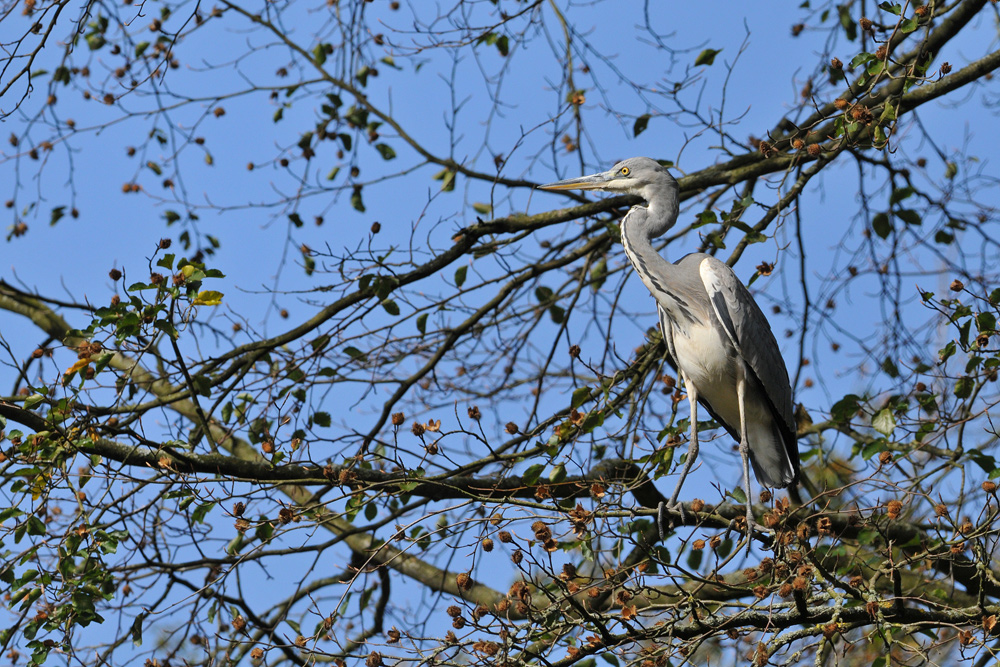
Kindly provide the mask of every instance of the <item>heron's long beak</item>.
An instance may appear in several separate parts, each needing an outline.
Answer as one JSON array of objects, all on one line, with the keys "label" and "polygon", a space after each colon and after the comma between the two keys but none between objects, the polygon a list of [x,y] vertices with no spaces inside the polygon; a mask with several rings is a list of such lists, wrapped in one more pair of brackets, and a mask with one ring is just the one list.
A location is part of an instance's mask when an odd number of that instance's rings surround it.
[{"label": "heron's long beak", "polygon": [[553,183],[538,186],[538,189],[551,190],[586,190],[605,189],[608,183],[613,178],[613,173],[609,172],[602,172],[596,174],[558,181]]}]

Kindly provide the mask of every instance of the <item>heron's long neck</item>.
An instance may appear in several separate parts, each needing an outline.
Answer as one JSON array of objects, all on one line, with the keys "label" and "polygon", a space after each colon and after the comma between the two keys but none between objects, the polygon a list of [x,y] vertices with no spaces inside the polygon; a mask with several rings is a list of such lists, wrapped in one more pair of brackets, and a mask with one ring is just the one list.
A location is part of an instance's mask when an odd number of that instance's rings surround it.
[{"label": "heron's long neck", "polygon": [[697,320],[691,309],[694,305],[681,302],[674,297],[674,293],[683,289],[691,290],[688,285],[691,276],[685,276],[681,268],[665,259],[652,245],[652,239],[669,229],[676,218],[676,208],[671,217],[665,218],[663,212],[651,211],[644,207],[636,207],[622,220],[621,229],[623,246],[626,254],[644,284],[667,315],[672,325],[684,336],[689,324]]},{"label": "heron's long neck", "polygon": [[667,230],[669,226],[650,224],[657,212],[644,207],[636,207],[622,219],[621,228],[622,241],[626,255],[648,289],[654,294],[666,292],[666,286],[661,283],[665,280],[672,282],[679,268],[665,259],[652,245],[652,240]]}]

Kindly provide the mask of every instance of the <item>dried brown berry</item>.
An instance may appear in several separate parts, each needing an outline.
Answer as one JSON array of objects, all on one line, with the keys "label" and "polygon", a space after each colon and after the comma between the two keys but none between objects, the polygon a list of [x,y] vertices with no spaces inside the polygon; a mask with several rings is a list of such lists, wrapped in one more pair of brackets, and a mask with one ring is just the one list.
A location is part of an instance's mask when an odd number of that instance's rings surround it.
[{"label": "dried brown berry", "polygon": [[843,70],[843,62],[839,58],[833,57],[830,64],[832,70]]},{"label": "dried brown berry", "polygon": [[486,552],[491,552],[494,547],[494,543],[492,539],[488,538],[484,538],[481,542],[482,549]]},{"label": "dried brown berry", "polygon": [[964,290],[964,283],[957,279],[955,279],[950,285],[951,291],[958,292]]},{"label": "dried brown berry", "polygon": [[505,429],[507,433],[513,435],[519,433],[519,428],[517,424],[513,422],[507,422]]},{"label": "dried brown berry", "polygon": [[987,493],[992,494],[996,494],[997,490],[997,485],[995,482],[987,480],[982,483],[982,489]]},{"label": "dried brown berry", "polygon": [[901,510],[903,505],[901,501],[897,500],[891,500],[887,505],[887,512],[888,516],[892,519],[896,519],[900,516]]},{"label": "dried brown berry", "polygon": [[400,412],[392,414],[391,418],[391,422],[393,426],[398,426],[402,425],[405,419],[404,413]]},{"label": "dried brown berry", "polygon": [[468,417],[476,421],[480,420],[482,415],[480,409],[476,406],[472,406],[468,408]]},{"label": "dried brown berry", "polygon": [[511,534],[507,531],[500,531],[497,536],[500,542],[505,543],[509,543],[513,542],[513,538]]},{"label": "dried brown berry", "polygon": [[859,24],[862,30],[868,31],[872,29],[873,25],[872,21],[866,17],[862,17],[859,22]]}]

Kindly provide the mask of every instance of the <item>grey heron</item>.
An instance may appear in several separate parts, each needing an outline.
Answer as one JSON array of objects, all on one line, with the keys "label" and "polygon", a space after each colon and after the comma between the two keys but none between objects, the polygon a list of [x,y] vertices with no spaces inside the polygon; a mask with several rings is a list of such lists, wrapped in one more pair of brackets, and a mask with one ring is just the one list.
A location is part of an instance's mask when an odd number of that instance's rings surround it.
[{"label": "grey heron", "polygon": [[[795,484],[800,472],[791,389],[786,367],[768,321],[747,289],[728,265],[708,254],[692,253],[671,264],[652,246],[652,240],[666,233],[677,221],[679,209],[678,184],[665,167],[649,157],[624,159],[608,171],[540,186],[547,190],[601,190],[639,195],[646,204],[633,206],[620,222],[621,238],[627,257],[657,303],[660,324],[670,363],[683,381],[689,398],[691,431],[687,456],[667,507],[684,512],[677,501],[682,486],[698,454],[698,403],[739,442],[746,498],[747,536],[752,534],[755,524],[751,507],[750,466],[761,485],[782,488]],[[662,536],[662,502],[659,521]]]}]

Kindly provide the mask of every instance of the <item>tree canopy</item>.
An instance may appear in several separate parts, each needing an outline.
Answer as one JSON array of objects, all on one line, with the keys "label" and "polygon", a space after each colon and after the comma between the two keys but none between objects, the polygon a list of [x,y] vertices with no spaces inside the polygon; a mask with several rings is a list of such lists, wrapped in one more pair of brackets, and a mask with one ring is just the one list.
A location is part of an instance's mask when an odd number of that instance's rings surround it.
[{"label": "tree canopy", "polygon": [[[101,665],[335,664],[666,665],[991,664],[1000,648],[1000,567],[997,562],[1000,263],[996,126],[997,10],[987,0],[803,3],[800,7],[679,3],[538,0],[189,2],[97,3],[27,0],[1,5],[0,113],[10,137],[0,154],[8,222],[0,296],[0,578],[5,587],[0,646],[10,663]],[[800,507],[782,493],[742,488],[734,442],[715,422],[701,421],[702,451],[668,535],[658,536],[654,509],[673,486],[690,427],[683,385],[670,370],[652,301],[624,256],[617,223],[637,198],[536,192],[535,185],[603,169],[634,154],[670,165],[681,186],[681,219],[658,247],[669,258],[704,250],[733,266],[769,317],[792,376],[802,469],[812,483]],[[765,532],[748,539],[740,519],[748,492]]]}]

